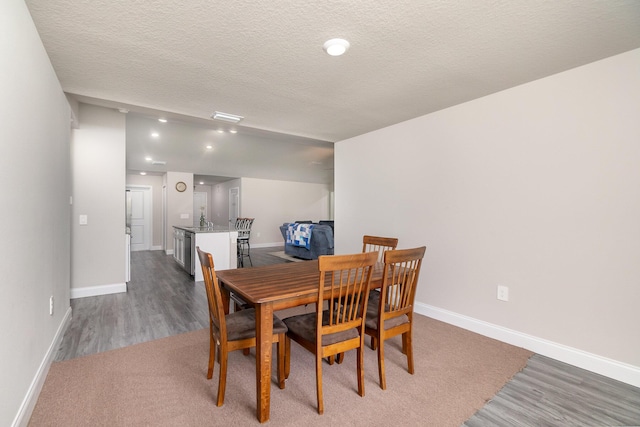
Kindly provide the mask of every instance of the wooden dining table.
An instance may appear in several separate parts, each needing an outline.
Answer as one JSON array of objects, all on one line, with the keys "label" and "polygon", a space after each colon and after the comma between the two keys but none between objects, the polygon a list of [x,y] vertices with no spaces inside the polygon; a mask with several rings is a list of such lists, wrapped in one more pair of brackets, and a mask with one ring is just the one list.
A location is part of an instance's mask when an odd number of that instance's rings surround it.
[{"label": "wooden dining table", "polygon": [[[295,262],[248,268],[233,269],[216,272],[225,300],[225,308],[228,309],[230,293],[235,294],[255,307],[256,315],[256,380],[257,402],[257,417],[260,422],[268,422],[270,415],[270,399],[272,354],[273,315],[275,311],[311,303],[317,300],[320,273],[318,269],[318,260]],[[379,262],[374,268],[370,288],[381,287],[384,266]]]}]

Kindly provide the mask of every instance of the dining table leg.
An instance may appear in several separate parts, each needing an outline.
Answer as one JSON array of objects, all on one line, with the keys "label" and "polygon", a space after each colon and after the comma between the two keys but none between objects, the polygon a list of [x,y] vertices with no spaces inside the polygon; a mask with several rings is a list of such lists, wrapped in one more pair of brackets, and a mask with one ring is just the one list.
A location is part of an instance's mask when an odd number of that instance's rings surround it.
[{"label": "dining table leg", "polygon": [[260,422],[265,422],[269,420],[270,414],[270,399],[271,377],[272,355],[273,319],[273,305],[269,302],[255,305],[256,315],[256,380],[257,402],[257,417]]}]

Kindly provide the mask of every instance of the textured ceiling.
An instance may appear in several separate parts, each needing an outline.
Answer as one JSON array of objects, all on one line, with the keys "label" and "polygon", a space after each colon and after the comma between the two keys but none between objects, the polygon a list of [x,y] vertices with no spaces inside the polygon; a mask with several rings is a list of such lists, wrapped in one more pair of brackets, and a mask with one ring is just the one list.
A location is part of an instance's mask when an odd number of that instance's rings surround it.
[{"label": "textured ceiling", "polygon": [[[241,127],[294,135],[315,140],[334,142],[393,124],[636,48],[640,47],[640,0],[566,0],[544,1],[518,0],[451,1],[419,0],[326,0],[321,2],[272,0],[249,0],[228,2],[201,0],[178,2],[174,0],[132,1],[26,0],[28,6],[64,91],[91,99],[112,101],[112,105],[128,105],[133,112],[138,107],[211,121],[208,116],[216,110],[244,116]],[[342,57],[329,57],[322,49],[323,42],[334,37],[348,38],[352,48]]]}]

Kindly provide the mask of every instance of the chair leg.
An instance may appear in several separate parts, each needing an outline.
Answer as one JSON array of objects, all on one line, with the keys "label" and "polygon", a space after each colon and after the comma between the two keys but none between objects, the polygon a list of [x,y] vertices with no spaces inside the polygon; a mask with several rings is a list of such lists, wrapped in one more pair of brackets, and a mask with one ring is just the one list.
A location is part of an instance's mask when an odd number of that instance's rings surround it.
[{"label": "chair leg", "polygon": [[289,376],[290,372],[290,355],[291,341],[289,337],[290,336],[285,335],[285,357],[284,376],[286,380]]},{"label": "chair leg", "polygon": [[207,379],[212,379],[213,375],[214,364],[215,358],[215,350],[216,344],[214,339],[211,335],[210,338],[210,348],[209,361],[208,366]]},{"label": "chair leg", "polygon": [[316,374],[317,396],[318,414],[323,414],[324,410],[323,402],[322,379],[322,358],[320,354],[316,354]]},{"label": "chair leg", "polygon": [[278,338],[277,351],[277,373],[279,386],[280,390],[285,388],[285,357],[286,353],[285,344],[285,334],[279,334]]},{"label": "chair leg", "polygon": [[333,365],[335,361],[335,355],[330,355],[332,356],[328,356],[327,360],[328,360],[329,365]]},{"label": "chair leg", "polygon": [[249,259],[251,267],[252,265],[252,261],[250,255],[250,244],[247,240],[247,256]]},{"label": "chair leg", "polygon": [[360,345],[357,349],[357,359],[358,391],[359,396],[365,396],[364,381],[364,340],[362,340]]},{"label": "chair leg", "polygon": [[336,361],[338,364],[342,364],[344,360],[344,352],[343,352],[336,355]]},{"label": "chair leg", "polygon": [[372,350],[376,350],[377,346],[377,341],[375,337],[373,336],[371,336],[371,339],[370,346]]},{"label": "chair leg", "polygon": [[412,330],[404,333],[403,336],[403,343],[407,342],[406,343],[406,351],[408,366],[408,371],[410,374],[414,374],[414,365],[412,345]]},{"label": "chair leg", "polygon": [[224,400],[226,385],[227,368],[228,354],[226,349],[221,348],[219,354],[220,352],[220,374],[218,390],[217,402],[216,406],[223,406]]},{"label": "chair leg", "polygon": [[386,390],[386,379],[385,375],[384,354],[384,340],[380,339],[378,345],[377,351],[378,363],[379,378],[380,384],[381,389]]}]

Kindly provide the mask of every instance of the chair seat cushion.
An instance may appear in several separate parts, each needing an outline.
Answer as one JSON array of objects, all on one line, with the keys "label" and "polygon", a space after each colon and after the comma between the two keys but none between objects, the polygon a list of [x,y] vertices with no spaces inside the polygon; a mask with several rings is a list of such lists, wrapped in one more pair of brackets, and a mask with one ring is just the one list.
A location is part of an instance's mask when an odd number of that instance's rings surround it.
[{"label": "chair seat cushion", "polygon": [[[309,342],[315,342],[316,338],[316,313],[309,313],[286,318],[283,320],[291,333],[296,335]],[[333,334],[323,335],[322,340],[322,345],[325,346],[348,340],[359,336],[357,329],[351,327],[351,329]],[[328,311],[323,311],[323,325],[328,325],[329,315]]]},{"label": "chair seat cushion", "polygon": [[[256,325],[255,308],[249,308],[237,312],[231,313],[226,316],[227,336],[228,340],[232,341],[256,337]],[[278,317],[274,315],[273,324],[273,333],[278,334],[287,333],[287,326]]]},{"label": "chair seat cushion", "polygon": [[[367,316],[365,322],[365,326],[370,329],[377,330],[378,328],[378,312],[380,301],[380,292],[376,290],[372,290],[369,295],[369,298],[367,306]],[[407,315],[404,314],[384,321],[384,329],[387,330],[405,323],[409,323],[409,319]],[[385,310],[389,311],[389,306],[385,304]]]}]

